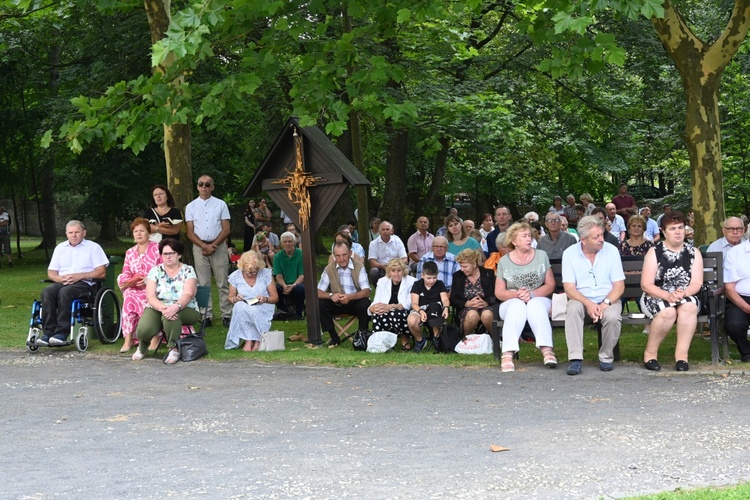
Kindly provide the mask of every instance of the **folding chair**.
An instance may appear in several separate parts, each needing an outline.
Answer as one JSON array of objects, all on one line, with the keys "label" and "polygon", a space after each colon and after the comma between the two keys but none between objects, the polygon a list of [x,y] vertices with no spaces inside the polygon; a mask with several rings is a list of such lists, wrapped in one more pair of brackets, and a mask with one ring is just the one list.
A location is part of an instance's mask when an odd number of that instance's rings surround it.
[{"label": "folding chair", "polygon": [[[342,344],[346,341],[351,339],[356,331],[349,333],[348,332],[351,327],[358,320],[356,316],[349,314],[341,314],[334,317],[334,325],[339,336]],[[339,322],[343,321],[343,323]]]}]

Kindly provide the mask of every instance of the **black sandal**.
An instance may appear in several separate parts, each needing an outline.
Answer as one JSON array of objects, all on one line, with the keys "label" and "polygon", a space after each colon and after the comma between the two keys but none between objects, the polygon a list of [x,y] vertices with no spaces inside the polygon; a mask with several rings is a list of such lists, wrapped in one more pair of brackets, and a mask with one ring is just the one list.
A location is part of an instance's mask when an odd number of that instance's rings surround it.
[{"label": "black sandal", "polygon": [[411,351],[412,349],[411,343],[407,342],[406,343],[402,343],[402,351]]}]

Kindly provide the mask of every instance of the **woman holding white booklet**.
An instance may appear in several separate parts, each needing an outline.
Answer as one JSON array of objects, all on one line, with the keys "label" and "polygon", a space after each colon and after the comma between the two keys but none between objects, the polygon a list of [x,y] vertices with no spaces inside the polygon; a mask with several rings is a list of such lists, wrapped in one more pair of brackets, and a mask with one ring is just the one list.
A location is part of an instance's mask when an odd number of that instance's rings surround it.
[{"label": "woman holding white booklet", "polygon": [[162,237],[173,237],[178,239],[183,225],[183,216],[179,209],[175,207],[174,197],[166,186],[162,185],[157,185],[152,188],[152,201],[149,208],[144,211],[143,217],[150,221],[151,234],[149,240],[157,242],[161,241]]},{"label": "woman holding white booklet", "polygon": [[255,351],[259,349],[262,334],[270,329],[275,308],[274,304],[278,302],[278,294],[271,270],[266,268],[263,257],[256,251],[252,250],[242,254],[238,263],[238,270],[229,275],[229,302],[234,304],[228,333],[225,344],[225,349],[233,349],[239,347],[240,343],[244,340],[243,351]]}]

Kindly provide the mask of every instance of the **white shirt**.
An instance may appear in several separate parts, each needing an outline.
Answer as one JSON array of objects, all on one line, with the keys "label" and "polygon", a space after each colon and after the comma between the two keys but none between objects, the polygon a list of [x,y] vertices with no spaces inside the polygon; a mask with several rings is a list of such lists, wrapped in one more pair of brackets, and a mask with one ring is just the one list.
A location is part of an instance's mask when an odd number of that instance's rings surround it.
[{"label": "white shirt", "polygon": [[[84,273],[91,272],[99,266],[109,266],[109,260],[101,247],[97,243],[83,239],[79,244],[74,247],[67,240],[56,247],[54,251],[48,267],[49,270],[56,271],[60,276],[64,276],[77,273]],[[92,281],[86,281],[91,286],[94,282]]]},{"label": "white shirt", "polygon": [[750,296],[750,268],[747,264],[750,253],[750,242],[744,241],[739,244],[731,248],[726,254],[726,258],[723,263],[724,279],[724,283],[735,283],[735,288],[738,294],[745,296]]},{"label": "white shirt", "polygon": [[398,238],[391,236],[390,240],[386,243],[379,236],[369,244],[368,259],[374,259],[379,263],[384,265],[394,258],[406,258],[407,256],[406,250],[402,241]]},{"label": "white shirt", "polygon": [[614,220],[609,219],[612,227],[610,232],[620,239],[621,233],[625,233],[627,229],[625,225],[624,220],[620,215],[616,214]]},{"label": "white shirt", "polygon": [[213,241],[218,237],[222,230],[221,221],[231,219],[227,204],[222,200],[212,196],[207,199],[198,198],[189,203],[186,208],[185,215],[185,221],[192,222],[195,235],[204,242],[209,242]]},{"label": "white shirt", "polygon": [[709,252],[722,252],[724,258],[726,261],[727,254],[730,249],[734,247],[727,241],[726,237],[722,237],[709,245],[706,251]]}]

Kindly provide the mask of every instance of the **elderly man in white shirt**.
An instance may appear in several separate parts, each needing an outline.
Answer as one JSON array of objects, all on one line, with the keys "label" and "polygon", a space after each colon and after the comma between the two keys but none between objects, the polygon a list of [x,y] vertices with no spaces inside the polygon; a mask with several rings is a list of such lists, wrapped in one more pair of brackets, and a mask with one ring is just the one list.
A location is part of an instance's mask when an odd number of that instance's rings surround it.
[{"label": "elderly man in white shirt", "polygon": [[605,205],[607,217],[610,221],[612,227],[610,232],[616,236],[621,243],[625,238],[627,229],[623,217],[616,213],[617,209],[616,205],[613,203],[609,203]]},{"label": "elderly man in white shirt", "polygon": [[379,236],[369,244],[368,256],[371,267],[370,272],[370,279],[372,283],[376,283],[381,277],[385,276],[385,271],[387,263],[394,258],[401,258],[406,265],[407,263],[407,253],[403,243],[400,239],[392,235],[392,224],[387,221],[382,221],[379,227]]},{"label": "elderly man in white shirt", "polygon": [[[197,184],[200,196],[188,204],[185,213],[187,235],[193,244],[193,254],[198,282],[200,286],[210,286],[212,273],[219,289],[220,303],[220,308],[224,326],[228,328],[231,318],[232,306],[228,298],[228,264],[226,240],[230,233],[230,215],[227,204],[222,200],[212,196],[215,184],[212,178],[207,175],[201,175]],[[212,326],[212,301],[209,300],[206,316],[206,326]]]},{"label": "elderly man in white shirt", "polygon": [[743,220],[738,217],[729,217],[724,222],[722,226],[723,237],[711,243],[707,249],[707,252],[722,252],[724,259],[726,260],[727,254],[730,249],[742,242],[744,230]]}]

